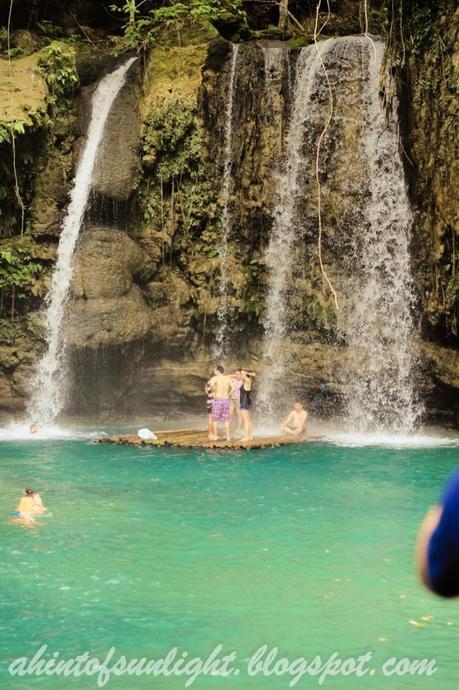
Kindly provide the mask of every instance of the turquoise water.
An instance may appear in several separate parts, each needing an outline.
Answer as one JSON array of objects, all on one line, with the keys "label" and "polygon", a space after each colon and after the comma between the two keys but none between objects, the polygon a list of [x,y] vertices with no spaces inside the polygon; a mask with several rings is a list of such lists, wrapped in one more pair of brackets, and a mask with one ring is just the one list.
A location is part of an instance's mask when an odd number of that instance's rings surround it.
[{"label": "turquoise water", "polygon": [[[116,656],[158,658],[174,647],[205,658],[220,642],[226,655],[234,649],[240,674],[225,678],[197,678],[192,688],[255,690],[288,688],[291,676],[248,676],[247,660],[262,644],[279,647],[279,656],[327,659],[335,650],[342,656],[358,656],[371,650],[374,676],[326,678],[323,687],[354,689],[436,688],[447,690],[458,688],[459,611],[457,602],[439,600],[419,586],[413,564],[413,547],[419,522],[459,459],[455,448],[410,449],[352,448],[321,444],[248,452],[195,452],[184,450],[94,446],[85,441],[1,442],[0,482],[2,488],[0,624],[0,688],[96,688],[96,678],[10,677],[7,663],[20,656],[31,657],[45,643],[48,657],[57,650],[64,659],[89,651],[102,659],[110,647],[116,646]],[[11,526],[8,517],[25,485],[37,488],[52,513],[34,531]],[[431,677],[382,677],[380,663],[391,657],[436,658],[438,671]],[[132,678],[123,675],[107,683],[114,690],[153,688],[176,690],[184,687],[185,677]],[[295,687],[319,687],[317,678],[305,675]]]}]

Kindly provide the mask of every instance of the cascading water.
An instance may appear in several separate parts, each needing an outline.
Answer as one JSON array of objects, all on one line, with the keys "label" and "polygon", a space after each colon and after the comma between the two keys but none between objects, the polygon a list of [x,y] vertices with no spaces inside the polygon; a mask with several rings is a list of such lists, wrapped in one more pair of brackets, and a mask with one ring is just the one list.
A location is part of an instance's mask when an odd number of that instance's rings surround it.
[{"label": "cascading water", "polygon": [[412,377],[413,361],[413,325],[411,311],[414,299],[410,255],[410,236],[412,220],[398,143],[398,126],[395,109],[386,117],[382,108],[379,91],[380,79],[384,53],[384,43],[378,41],[364,45],[363,55],[368,77],[364,79],[362,145],[368,169],[370,195],[367,210],[368,228],[360,234],[356,258],[360,273],[351,308],[345,311],[341,326],[347,343],[349,355],[346,376],[349,423],[355,431],[389,428],[399,431],[412,431],[420,411],[414,397]]},{"label": "cascading water", "polygon": [[228,348],[228,283],[228,245],[231,229],[230,199],[232,187],[232,162],[233,116],[234,95],[236,84],[236,79],[239,44],[232,44],[232,50],[226,108],[226,115],[224,135],[224,161],[221,197],[222,214],[221,219],[221,231],[218,249],[220,264],[219,307],[217,313],[219,325],[215,348],[217,356],[222,356]]},{"label": "cascading water", "polygon": [[286,66],[288,65],[289,53],[285,48],[266,46],[268,47],[263,47],[264,62],[265,80],[268,91],[273,82],[282,80]]},{"label": "cascading water", "polygon": [[[297,197],[301,194],[306,162],[303,152],[303,143],[313,85],[321,66],[314,45],[302,49],[297,62],[292,108],[286,144],[286,162],[285,167],[279,179],[279,201],[274,213],[274,221],[266,257],[270,277],[266,303],[266,312],[264,320],[265,332],[263,359],[268,365],[261,381],[257,404],[268,418],[273,416],[274,391],[282,375],[285,364],[282,348],[283,341],[288,331],[288,313],[285,301],[285,291],[290,267],[295,236],[295,216],[297,205]],[[321,44],[321,51],[324,52],[324,46],[328,41]]]},{"label": "cascading water", "polygon": [[65,343],[61,330],[64,313],[73,271],[73,257],[90,191],[92,174],[97,155],[98,148],[102,139],[105,124],[113,103],[125,81],[128,70],[137,58],[131,58],[119,68],[101,80],[92,98],[91,107],[91,117],[84,149],[79,161],[72,189],[70,202],[63,225],[59,242],[57,263],[53,275],[47,301],[45,320],[47,347],[44,355],[39,364],[34,385],[34,391],[28,410],[29,417],[41,426],[51,423],[61,411],[64,400],[64,369],[62,361]]},{"label": "cascading water", "polygon": [[[264,114],[268,129],[270,124],[278,123],[279,129],[279,141],[282,142],[283,136],[283,115],[282,111],[283,101],[283,96],[282,92],[286,82],[286,90],[288,94],[290,86],[290,50],[275,46],[263,46],[265,86],[265,100],[266,102]],[[278,173],[278,166],[276,163],[275,170],[271,169],[272,174]],[[270,161],[271,166],[273,161]]]},{"label": "cascading water", "polygon": [[[413,294],[410,265],[410,232],[412,220],[398,145],[398,129],[395,110],[386,118],[379,95],[384,49],[382,41],[361,36],[327,39],[318,46],[334,91],[334,112],[330,128],[322,142],[319,172],[322,178],[322,213],[327,213],[327,200],[332,197],[334,226],[327,231],[334,238],[333,275],[339,285],[341,306],[338,315],[338,332],[347,345],[348,355],[338,373],[346,396],[349,421],[354,429],[387,428],[398,430],[411,430],[420,411],[413,394],[412,373],[414,357],[412,353],[413,327],[411,313]],[[300,257],[308,256],[302,246],[306,241],[309,255],[317,256],[317,218],[315,172],[317,143],[329,112],[325,74],[313,45],[302,50],[298,59],[285,152],[286,163],[279,180],[277,205],[266,258],[269,274],[266,308],[263,359],[267,366],[261,381],[258,402],[265,418],[273,418],[276,390],[285,374],[286,339],[294,330],[291,296],[298,302],[306,298],[295,283]],[[314,300],[320,288],[321,277],[318,270],[316,279],[311,271],[307,278],[312,286],[309,293]]]}]

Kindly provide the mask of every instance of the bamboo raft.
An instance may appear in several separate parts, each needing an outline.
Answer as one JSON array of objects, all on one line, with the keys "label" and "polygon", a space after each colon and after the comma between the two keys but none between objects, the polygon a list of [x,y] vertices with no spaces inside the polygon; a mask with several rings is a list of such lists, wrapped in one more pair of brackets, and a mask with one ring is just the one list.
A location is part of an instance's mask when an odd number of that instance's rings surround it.
[{"label": "bamboo raft", "polygon": [[221,439],[217,441],[209,440],[206,431],[197,429],[181,429],[177,430],[161,431],[155,432],[158,440],[142,440],[136,434],[118,435],[107,436],[96,440],[94,443],[136,446],[169,447],[204,449],[250,450],[282,446],[315,441],[319,438],[310,436],[301,438],[290,436],[273,436],[253,439],[249,441],[234,439],[228,441]]}]

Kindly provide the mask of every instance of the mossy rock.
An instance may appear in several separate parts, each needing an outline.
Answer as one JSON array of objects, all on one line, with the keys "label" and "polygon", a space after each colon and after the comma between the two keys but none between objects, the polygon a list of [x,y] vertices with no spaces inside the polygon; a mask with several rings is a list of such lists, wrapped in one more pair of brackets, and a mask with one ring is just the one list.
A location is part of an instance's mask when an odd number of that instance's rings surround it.
[{"label": "mossy rock", "polygon": [[0,58],[0,122],[10,125],[16,122],[21,122],[29,126],[34,124],[33,113],[46,111],[49,89],[39,67],[40,52],[29,56],[10,61]]},{"label": "mossy rock", "polygon": [[[313,35],[305,35],[303,36],[299,36],[292,38],[287,41],[287,45],[292,49],[300,49],[309,45],[314,42]],[[322,37],[319,37],[319,40],[323,40]]]},{"label": "mossy rock", "polygon": [[207,47],[205,43],[180,47],[169,47],[161,44],[154,48],[150,53],[146,67],[144,81],[144,95],[140,104],[140,112],[142,120],[146,120],[149,115],[156,109],[164,107],[167,103],[180,101],[184,105],[191,108],[196,108],[201,78],[201,69],[205,62],[207,54]]},{"label": "mossy rock", "polygon": [[187,21],[180,28],[166,27],[159,32],[157,39],[157,44],[165,48],[184,48],[196,45],[201,45],[207,43],[219,35],[215,27],[208,22],[203,23],[199,23],[195,21]]}]

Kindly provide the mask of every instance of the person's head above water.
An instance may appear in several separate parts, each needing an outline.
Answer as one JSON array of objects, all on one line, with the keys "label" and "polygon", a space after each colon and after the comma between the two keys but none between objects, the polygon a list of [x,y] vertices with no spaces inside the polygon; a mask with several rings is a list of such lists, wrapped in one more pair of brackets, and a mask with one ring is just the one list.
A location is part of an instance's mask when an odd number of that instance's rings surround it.
[{"label": "person's head above water", "polygon": [[33,422],[30,426],[29,431],[30,429],[30,433],[37,433],[38,429],[38,427],[37,423]]},{"label": "person's head above water", "polygon": [[25,490],[25,494],[28,496],[32,496],[36,494],[36,493],[33,489],[29,488],[26,488]]}]

